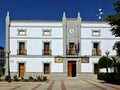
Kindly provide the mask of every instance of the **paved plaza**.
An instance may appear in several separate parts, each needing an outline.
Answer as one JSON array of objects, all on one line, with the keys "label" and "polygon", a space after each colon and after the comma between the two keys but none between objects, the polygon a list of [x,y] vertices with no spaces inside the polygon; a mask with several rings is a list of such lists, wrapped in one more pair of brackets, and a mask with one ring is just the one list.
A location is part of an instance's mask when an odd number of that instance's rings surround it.
[{"label": "paved plaza", "polygon": [[120,90],[120,85],[109,84],[102,81],[96,80],[88,80],[72,79],[66,79],[64,80],[51,80],[48,82],[10,82],[12,83],[4,82],[0,82],[0,90]]}]

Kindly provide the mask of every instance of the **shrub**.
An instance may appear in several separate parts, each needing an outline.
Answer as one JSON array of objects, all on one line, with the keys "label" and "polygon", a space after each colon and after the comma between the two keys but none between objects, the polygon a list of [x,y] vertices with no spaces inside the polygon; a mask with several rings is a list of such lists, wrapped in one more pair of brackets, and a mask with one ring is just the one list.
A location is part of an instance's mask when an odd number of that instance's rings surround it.
[{"label": "shrub", "polygon": [[21,77],[21,80],[24,80],[24,77]]},{"label": "shrub", "polygon": [[42,78],[39,76],[37,76],[37,81],[42,81]]},{"label": "shrub", "polygon": [[108,61],[108,67],[111,67],[112,64],[112,60],[107,58],[106,56],[102,56],[99,60],[98,63],[98,67],[101,68],[106,68],[107,64]]},{"label": "shrub", "polygon": [[8,74],[6,77],[5,75],[5,81],[8,81],[8,78],[12,79],[11,78],[10,76],[9,78]]},{"label": "shrub", "polygon": [[105,73],[105,77],[106,77],[105,81],[108,82],[115,82],[115,73]]},{"label": "shrub", "polygon": [[98,79],[101,80],[105,80],[106,78],[105,73],[98,73],[97,76]]},{"label": "shrub", "polygon": [[46,81],[47,80],[47,76],[43,76],[43,81]]},{"label": "shrub", "polygon": [[32,76],[29,76],[28,80],[31,81],[33,81],[34,80]]},{"label": "shrub", "polygon": [[120,84],[120,72],[116,73],[116,74],[115,78],[117,83]]},{"label": "shrub", "polygon": [[115,83],[120,84],[120,73],[99,73],[98,75],[98,79],[101,80],[103,80],[110,83]]},{"label": "shrub", "polygon": [[14,81],[19,81],[17,77],[17,75],[13,76]]}]

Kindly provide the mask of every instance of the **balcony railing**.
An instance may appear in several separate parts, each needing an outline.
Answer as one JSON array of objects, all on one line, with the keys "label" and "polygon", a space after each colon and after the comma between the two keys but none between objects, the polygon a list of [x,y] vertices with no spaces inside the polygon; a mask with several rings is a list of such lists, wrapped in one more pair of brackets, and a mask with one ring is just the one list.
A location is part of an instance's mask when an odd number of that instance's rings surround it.
[{"label": "balcony railing", "polygon": [[17,55],[27,55],[27,50],[23,49],[17,49]]},{"label": "balcony railing", "polygon": [[78,55],[78,50],[74,48],[70,48],[69,50],[66,50],[66,55]]},{"label": "balcony railing", "polygon": [[52,51],[49,49],[43,49],[42,51],[42,55],[52,55]]},{"label": "balcony railing", "polygon": [[101,54],[101,50],[92,50],[92,56],[100,56]]}]

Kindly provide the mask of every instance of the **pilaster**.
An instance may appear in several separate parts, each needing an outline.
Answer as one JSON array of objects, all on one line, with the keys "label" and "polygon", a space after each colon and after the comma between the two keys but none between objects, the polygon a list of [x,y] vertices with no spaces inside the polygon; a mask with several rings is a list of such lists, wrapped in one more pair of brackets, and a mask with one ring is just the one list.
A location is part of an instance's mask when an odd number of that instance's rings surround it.
[{"label": "pilaster", "polygon": [[67,27],[67,25],[66,22],[67,24],[66,20],[66,16],[65,12],[63,12],[62,23],[63,35],[63,56],[66,56],[66,47],[67,43],[66,45],[67,41],[67,31],[66,33]]},{"label": "pilaster", "polygon": [[6,21],[6,51],[5,50],[6,56],[6,66],[5,75],[8,75],[8,56],[6,52],[7,51],[10,51],[10,17],[9,12],[7,12]]}]

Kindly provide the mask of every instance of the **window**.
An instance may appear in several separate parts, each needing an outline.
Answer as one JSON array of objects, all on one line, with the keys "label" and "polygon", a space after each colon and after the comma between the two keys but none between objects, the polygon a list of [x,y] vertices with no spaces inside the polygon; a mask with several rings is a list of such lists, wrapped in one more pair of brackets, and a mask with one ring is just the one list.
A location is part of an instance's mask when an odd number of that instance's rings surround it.
[{"label": "window", "polygon": [[51,55],[50,44],[50,42],[44,42],[44,44],[43,49],[44,47],[43,51],[43,55]]},{"label": "window", "polygon": [[100,36],[100,30],[92,30],[92,36]]},{"label": "window", "polygon": [[19,30],[18,28],[18,36],[26,36],[26,29],[21,29]]},{"label": "window", "polygon": [[51,29],[43,29],[43,36],[51,36]]},{"label": "window", "polygon": [[44,63],[44,74],[50,74],[50,64],[48,63]]},{"label": "window", "polygon": [[94,42],[93,45],[92,55],[95,56],[101,55],[101,50],[99,48],[99,43],[98,42]]},{"label": "window", "polygon": [[25,44],[25,42],[19,42],[19,46],[18,53],[20,55],[26,55]]},{"label": "window", "polygon": [[75,55],[75,46],[74,42],[70,42],[72,43],[69,43],[69,55]]},{"label": "window", "polygon": [[98,64],[95,63],[94,66],[94,74],[98,74],[99,72]]}]

